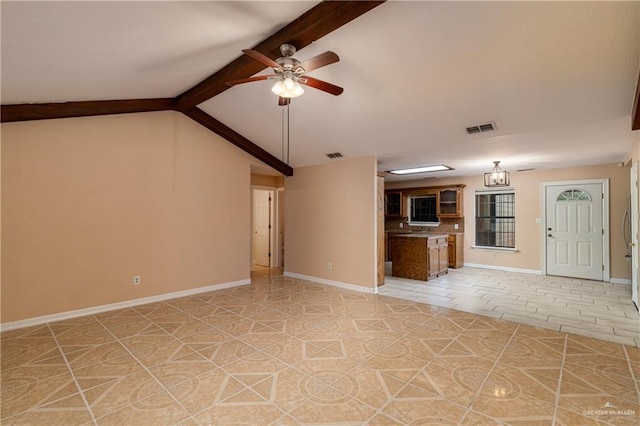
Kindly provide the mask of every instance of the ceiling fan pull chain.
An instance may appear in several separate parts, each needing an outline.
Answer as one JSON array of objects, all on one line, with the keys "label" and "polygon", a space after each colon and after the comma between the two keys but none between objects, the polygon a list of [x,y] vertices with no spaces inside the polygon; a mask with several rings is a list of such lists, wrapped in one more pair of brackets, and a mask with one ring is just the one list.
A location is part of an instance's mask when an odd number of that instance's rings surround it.
[{"label": "ceiling fan pull chain", "polygon": [[281,155],[282,163],[284,163],[282,172],[285,180],[287,176],[284,170],[284,165],[289,165],[290,151],[290,137],[289,112],[289,108],[290,104],[286,104],[286,112],[284,107],[282,110],[282,127],[281,150]]},{"label": "ceiling fan pull chain", "polygon": [[290,113],[289,115],[290,109],[290,103],[286,105],[287,125],[287,149],[286,164],[289,164],[290,156]]},{"label": "ceiling fan pull chain", "polygon": [[[285,112],[283,108],[282,107],[281,134],[281,157],[282,163],[286,164],[284,151],[285,153]],[[286,180],[286,175],[284,171],[284,164],[283,166],[283,176]]]}]

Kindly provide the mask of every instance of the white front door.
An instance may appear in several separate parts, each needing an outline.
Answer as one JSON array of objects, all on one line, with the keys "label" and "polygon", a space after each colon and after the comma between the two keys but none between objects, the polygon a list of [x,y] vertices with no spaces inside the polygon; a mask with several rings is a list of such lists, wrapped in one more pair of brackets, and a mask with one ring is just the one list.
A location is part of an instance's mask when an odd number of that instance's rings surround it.
[{"label": "white front door", "polygon": [[552,185],[546,186],[545,194],[546,206],[546,260],[547,274],[596,280],[603,280],[603,234],[603,188],[601,183],[589,183],[587,184],[574,184]]},{"label": "white front door", "polygon": [[271,218],[271,192],[267,190],[253,190],[253,257],[255,265],[270,267],[270,240]]}]

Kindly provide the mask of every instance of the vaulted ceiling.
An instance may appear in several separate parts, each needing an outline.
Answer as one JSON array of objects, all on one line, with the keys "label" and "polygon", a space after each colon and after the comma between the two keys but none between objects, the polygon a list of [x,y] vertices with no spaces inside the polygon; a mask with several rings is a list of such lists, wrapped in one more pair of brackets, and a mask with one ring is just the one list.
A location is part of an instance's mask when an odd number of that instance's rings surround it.
[{"label": "vaulted ceiling", "polygon": [[[640,66],[640,2],[331,2],[320,4],[306,1],[208,2],[1,2],[2,70],[1,100],[3,122],[34,118],[177,109],[281,171],[291,171],[281,166],[282,112],[267,80],[226,88],[225,81],[270,71],[240,52],[251,47],[275,59],[280,43],[289,42],[300,48],[295,57],[303,60],[330,49],[338,54],[342,60],[309,74],[346,88],[342,95],[335,97],[308,87],[304,95],[291,101],[290,164],[292,168],[329,162],[326,153],[341,152],[345,158],[376,155],[380,170],[444,163],[455,170],[431,174],[438,176],[476,175],[488,170],[496,159],[508,170],[571,167],[623,161],[639,136],[640,118],[637,89]],[[468,126],[495,121],[497,131],[470,135],[465,130]]]}]

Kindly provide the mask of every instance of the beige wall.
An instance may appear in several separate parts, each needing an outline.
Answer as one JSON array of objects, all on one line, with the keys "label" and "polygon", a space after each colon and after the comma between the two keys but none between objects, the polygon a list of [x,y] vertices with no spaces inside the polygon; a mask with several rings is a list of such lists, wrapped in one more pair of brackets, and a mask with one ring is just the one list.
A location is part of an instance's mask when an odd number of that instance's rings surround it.
[{"label": "beige wall", "polygon": [[[465,238],[464,263],[540,271],[542,267],[542,225],[536,224],[536,219],[545,216],[541,210],[541,183],[546,182],[584,179],[609,178],[610,210],[610,233],[611,279],[630,279],[629,263],[624,257],[626,253],[623,245],[622,220],[630,191],[629,174],[629,167],[619,167],[616,163],[589,167],[549,170],[536,170],[528,172],[511,172],[511,187],[516,188],[516,246],[519,251],[515,253],[472,249],[475,231],[474,215],[475,210],[474,199],[475,190],[483,188],[483,176],[429,180],[429,185],[467,184],[464,190]],[[386,183],[386,189],[421,186],[425,186],[424,180],[418,181]]]},{"label": "beige wall", "polygon": [[[376,280],[376,160],[372,157],[344,160],[311,167],[296,168],[293,176],[285,179],[285,271],[348,284],[374,288]],[[326,267],[330,261],[333,266],[331,271]]]},{"label": "beige wall", "polygon": [[[250,271],[249,223],[250,213],[250,156],[189,119],[175,112],[152,113],[2,124],[2,323],[188,289],[249,279]],[[133,275],[142,276],[139,287],[132,284]]]}]

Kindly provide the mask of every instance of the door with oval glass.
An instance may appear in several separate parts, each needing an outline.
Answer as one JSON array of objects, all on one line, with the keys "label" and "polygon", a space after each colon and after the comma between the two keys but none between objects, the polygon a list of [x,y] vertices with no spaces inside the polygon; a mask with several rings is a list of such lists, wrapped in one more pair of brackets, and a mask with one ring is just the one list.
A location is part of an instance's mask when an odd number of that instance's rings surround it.
[{"label": "door with oval glass", "polygon": [[597,280],[603,280],[604,269],[603,254],[604,229],[603,224],[603,183],[570,184],[546,185],[545,190],[546,218],[546,274]]}]

